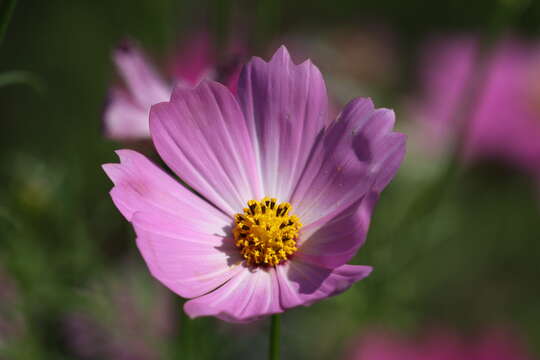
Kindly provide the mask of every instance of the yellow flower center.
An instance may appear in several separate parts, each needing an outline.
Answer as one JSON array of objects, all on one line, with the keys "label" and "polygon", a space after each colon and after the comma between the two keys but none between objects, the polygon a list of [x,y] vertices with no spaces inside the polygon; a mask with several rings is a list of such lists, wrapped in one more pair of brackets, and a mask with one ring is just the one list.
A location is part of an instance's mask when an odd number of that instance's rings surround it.
[{"label": "yellow flower center", "polygon": [[300,229],[302,225],[297,217],[289,214],[292,208],[290,204],[286,202],[278,204],[275,198],[264,197],[261,201],[251,200],[247,202],[248,207],[244,209],[244,214],[235,214],[235,226],[233,232],[236,247],[238,247],[242,255],[247,261],[248,265],[274,266],[286,261],[289,257],[297,251],[296,242]]}]

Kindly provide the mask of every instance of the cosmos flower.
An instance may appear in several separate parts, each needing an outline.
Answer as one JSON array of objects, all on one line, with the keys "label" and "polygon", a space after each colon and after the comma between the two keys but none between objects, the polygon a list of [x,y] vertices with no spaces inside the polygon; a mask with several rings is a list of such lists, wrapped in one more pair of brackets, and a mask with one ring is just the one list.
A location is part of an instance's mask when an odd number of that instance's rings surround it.
[{"label": "cosmos flower", "polygon": [[149,62],[141,49],[133,41],[125,41],[114,50],[113,57],[118,72],[125,83],[125,87],[113,86],[109,93],[108,99],[103,115],[105,134],[109,138],[117,140],[138,140],[150,138],[148,119],[149,110],[152,105],[169,99],[174,85],[179,86],[192,87],[206,77],[215,79],[229,86],[231,90],[235,90],[240,68],[236,60],[244,50],[235,43],[229,51],[231,58],[218,65],[218,59],[209,34],[204,31],[195,36],[182,48],[177,51],[169,68],[172,82],[164,80]]},{"label": "cosmos flower", "polygon": [[119,150],[120,164],[105,164],[104,169],[113,182],[112,199],[120,211],[135,228],[138,246],[153,276],[179,295],[189,299],[183,308],[190,317],[213,316],[232,322],[245,322],[301,305],[307,305],[342,292],[371,273],[371,266],[346,265],[364,242],[373,208],[381,192],[394,176],[404,156],[405,140],[403,135],[393,132],[394,112],[386,109],[375,109],[371,100],[363,98],[352,99],[335,121],[326,128],[327,98],[325,84],[320,72],[309,60],[299,65],[294,64],[285,48],[281,47],[268,63],[255,57],[242,69],[236,97],[222,84],[205,80],[195,88],[175,87],[170,100],[153,106],[150,113],[150,132],[159,155],[175,174],[198,193],[193,193],[137,152],[126,150]]},{"label": "cosmos flower", "polygon": [[[432,140],[428,145],[434,148],[448,145],[458,136],[462,137],[462,151],[465,161],[497,160],[536,176],[540,175],[540,109],[540,88],[537,83],[540,72],[540,46],[513,38],[507,38],[499,42],[488,52],[483,61],[480,60],[480,44],[474,37],[457,37],[448,39],[438,39],[425,48],[425,59],[422,63],[424,94],[423,100],[417,107],[423,139]],[[472,100],[471,109],[463,115],[463,107]]]},{"label": "cosmos flower", "polygon": [[453,360],[457,359],[464,360],[532,360],[524,345],[517,336],[506,329],[500,328],[494,328],[486,331],[479,336],[464,338],[451,331],[444,329],[432,330],[419,337],[413,338],[386,331],[373,331],[363,336],[355,345],[347,358],[349,360]]}]

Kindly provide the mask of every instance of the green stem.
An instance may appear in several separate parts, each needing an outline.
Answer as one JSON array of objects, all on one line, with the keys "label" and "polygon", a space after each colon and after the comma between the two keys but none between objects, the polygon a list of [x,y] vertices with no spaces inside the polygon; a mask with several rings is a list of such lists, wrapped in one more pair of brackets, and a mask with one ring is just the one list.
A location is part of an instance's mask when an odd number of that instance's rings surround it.
[{"label": "green stem", "polygon": [[3,0],[3,4],[0,8],[0,44],[1,44],[6,32],[17,1],[18,0]]},{"label": "green stem", "polygon": [[281,319],[279,313],[271,316],[271,323],[269,343],[269,360],[280,360],[280,321]]},{"label": "green stem", "polygon": [[181,355],[181,360],[190,360],[193,358],[192,353],[193,343],[192,345],[193,336],[192,332],[193,330],[192,323],[191,319],[187,316],[183,310],[183,306],[186,301],[182,299],[180,302],[180,316],[179,343],[180,347],[179,351]]}]

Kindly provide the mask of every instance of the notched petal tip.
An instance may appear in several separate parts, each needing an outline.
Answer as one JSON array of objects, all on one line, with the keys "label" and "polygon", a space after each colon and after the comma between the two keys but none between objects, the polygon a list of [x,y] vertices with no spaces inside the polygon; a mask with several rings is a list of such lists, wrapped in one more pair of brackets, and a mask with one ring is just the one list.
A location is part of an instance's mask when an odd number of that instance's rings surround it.
[{"label": "notched petal tip", "polygon": [[122,172],[122,168],[125,163],[128,156],[132,153],[138,154],[136,152],[131,150],[125,149],[114,150],[120,161],[120,163],[106,163],[101,165],[101,167],[108,177],[110,178],[114,185],[117,185],[117,182],[120,180]]},{"label": "notched petal tip", "polygon": [[114,51],[117,53],[129,54],[130,53],[138,48],[138,46],[137,42],[133,39],[129,37],[125,37],[117,44]]},{"label": "notched petal tip", "polygon": [[119,164],[115,163],[105,163],[107,164],[102,164],[101,167],[106,174],[113,182],[114,183],[113,177],[115,172],[117,171],[117,168]]},{"label": "notched petal tip", "polygon": [[290,61],[292,62],[290,54],[288,50],[285,45],[281,45],[276,51],[273,55],[270,61],[270,62],[279,61]]},{"label": "notched petal tip", "polygon": [[150,131],[151,133],[152,125],[152,121],[156,116],[156,114],[166,109],[171,105],[172,99],[168,101],[166,101],[160,102],[152,105],[150,108],[149,113],[149,117]]},{"label": "notched petal tip", "polygon": [[139,162],[143,163],[146,162],[150,162],[145,156],[141,154],[136,151],[127,149],[119,149],[114,151],[118,157],[120,162],[118,163],[110,163],[102,164],[101,166],[104,171],[114,184],[116,186],[118,186],[122,180],[126,178],[129,171],[134,167],[133,163]]},{"label": "notched petal tip", "polygon": [[136,151],[129,149],[119,149],[114,151],[115,153],[118,157],[121,165],[129,165],[131,162],[139,160],[142,161],[149,161],[145,156]]},{"label": "notched petal tip", "polygon": [[129,61],[134,61],[134,59],[142,59],[146,62],[146,55],[145,53],[139,44],[139,42],[132,38],[126,37],[119,41],[117,45],[113,48],[112,55],[114,61],[120,68],[124,64]]},{"label": "notched petal tip", "polygon": [[165,101],[152,105],[150,112],[152,112],[152,108],[157,107],[163,107],[167,104],[174,103],[180,101],[187,95],[204,91],[225,91],[231,93],[229,88],[222,84],[218,82],[205,78],[192,87],[187,86],[184,84],[177,84],[174,86],[168,101]]},{"label": "notched petal tip", "polygon": [[373,273],[374,269],[374,267],[367,265],[350,265],[348,266],[361,267],[363,268],[363,272],[358,272],[357,276],[361,278],[359,279],[365,278],[369,276]]},{"label": "notched petal tip", "polygon": [[317,66],[313,62],[310,58],[304,60],[299,63],[295,63],[290,53],[285,45],[281,45],[276,51],[273,55],[268,63],[271,64],[277,63],[288,64],[288,65],[300,68],[313,68],[320,72]]},{"label": "notched petal tip", "polygon": [[269,61],[267,61],[262,58],[258,56],[253,56],[247,63],[244,68],[248,65],[255,64],[273,65],[278,64],[288,64],[295,67],[313,67],[318,69],[318,67],[314,64],[312,60],[308,58],[301,62],[297,64],[294,62],[290,54],[290,53],[285,45],[281,45],[274,53],[271,57]]},{"label": "notched petal tip", "polygon": [[203,79],[196,85],[192,87],[187,87],[182,84],[175,85],[171,93],[169,100],[154,104],[150,107],[149,116],[149,123],[150,133],[152,137],[155,132],[159,130],[162,116],[169,116],[172,114],[166,114],[173,111],[174,104],[184,102],[187,97],[194,96],[206,92],[208,93],[223,92],[232,98],[234,98],[234,96],[228,87],[218,82],[208,79]]}]

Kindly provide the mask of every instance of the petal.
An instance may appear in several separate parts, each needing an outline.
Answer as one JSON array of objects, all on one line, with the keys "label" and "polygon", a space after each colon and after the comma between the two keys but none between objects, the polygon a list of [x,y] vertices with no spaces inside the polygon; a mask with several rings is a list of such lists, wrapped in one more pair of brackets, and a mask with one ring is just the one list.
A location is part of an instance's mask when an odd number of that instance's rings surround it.
[{"label": "petal", "polygon": [[227,214],[232,215],[242,210],[248,200],[261,197],[259,181],[255,160],[248,133],[242,113],[234,97],[227,88],[217,82],[203,81],[195,89],[175,88],[170,101],[153,106],[150,115],[150,128],[154,143],[161,157],[178,176]]},{"label": "petal", "polygon": [[282,46],[268,63],[259,58],[253,58],[244,68],[240,76],[238,87],[238,97],[247,122],[259,164],[259,169],[264,187],[264,195],[276,197],[281,201],[288,201],[306,163],[315,140],[324,126],[327,114],[327,97],[325,83],[319,70],[309,60],[299,65],[293,63],[286,48]]},{"label": "petal", "polygon": [[327,268],[334,268],[346,264],[356,253],[363,244],[366,238],[370,222],[372,212],[379,196],[377,192],[371,192],[363,198],[338,214],[331,214],[301,229],[300,241],[298,241],[299,248],[295,256],[298,260]]},{"label": "petal", "polygon": [[186,189],[136,151],[122,150],[117,152],[121,160],[121,164],[107,164],[103,167],[115,185],[111,192],[114,202],[125,217],[132,222],[137,233],[137,244],[152,274],[173,291],[184,297],[192,297],[199,296],[218,287],[233,276],[240,269],[237,265],[242,261],[229,236],[230,234],[231,219],[209,204]]},{"label": "petal", "polygon": [[275,268],[265,269],[262,268],[250,269],[244,267],[243,270],[218,289],[208,294],[187,302],[184,307],[185,312],[192,318],[203,316],[215,316],[223,320],[231,322],[247,322],[258,319],[263,316],[282,312],[279,299],[279,288]]},{"label": "petal", "polygon": [[210,233],[220,233],[221,229],[231,225],[231,219],[227,216],[185,188],[142,155],[134,151],[128,150],[120,150],[116,152],[121,159],[121,164],[104,164],[103,168],[115,185],[111,193],[114,203],[127,220],[131,221],[134,213],[140,211],[159,211],[177,216],[182,221],[190,221],[198,230]]},{"label": "petal", "polygon": [[242,260],[239,253],[235,248],[231,238],[223,234],[224,231],[220,229],[218,233],[201,232],[198,227],[189,221],[189,216],[182,218],[159,211],[139,212],[135,213],[132,220],[137,236],[137,244],[153,276],[170,289],[181,296],[189,298],[200,296],[218,287],[242,270],[241,264]]},{"label": "petal", "polygon": [[118,70],[126,83],[131,94],[136,102],[147,109],[148,112],[151,105],[168,99],[170,95],[170,88],[159,76],[152,66],[148,63],[144,54],[134,43],[126,41],[114,51],[113,57]]},{"label": "petal", "polygon": [[368,276],[371,272],[372,268],[368,266],[352,265],[344,265],[334,269],[329,269],[323,268],[293,260],[283,265],[277,266],[276,269],[280,292],[280,299],[282,307],[286,309],[301,305],[308,306],[319,300],[332,296],[338,295],[349,288],[354,283]]},{"label": "petal", "polygon": [[405,136],[391,131],[394,123],[394,112],[386,109],[375,109],[370,99],[358,98],[347,105],[337,120],[325,132],[313,149],[312,155],[292,197],[291,204],[296,205],[295,212],[306,226],[332,214],[338,214],[373,191],[380,192],[394,176],[403,158],[405,151]]},{"label": "petal", "polygon": [[150,138],[148,116],[149,108],[145,108],[134,101],[132,97],[125,91],[120,89],[115,88],[110,91],[109,98],[105,107],[103,116],[104,122],[105,133],[108,138],[120,140],[133,139]]},{"label": "petal", "polygon": [[471,94],[470,89],[471,81],[479,72],[476,66],[479,50],[478,39],[468,36],[459,36],[451,38],[432,38],[424,45],[420,55],[421,76],[420,83],[423,95],[420,102],[415,104],[416,110],[413,117],[422,127],[425,134],[421,141],[426,145],[430,146],[433,150],[440,149],[441,145],[447,146],[457,132],[462,116],[456,116],[457,111]]},{"label": "petal", "polygon": [[170,95],[170,87],[160,78],[152,67],[148,64],[142,51],[132,43],[126,41],[114,51],[113,57],[119,72],[127,85],[127,90],[113,88],[110,92],[109,98],[104,110],[104,123],[106,136],[113,139],[120,140],[141,139],[150,138],[148,117],[151,105],[168,99]]}]

